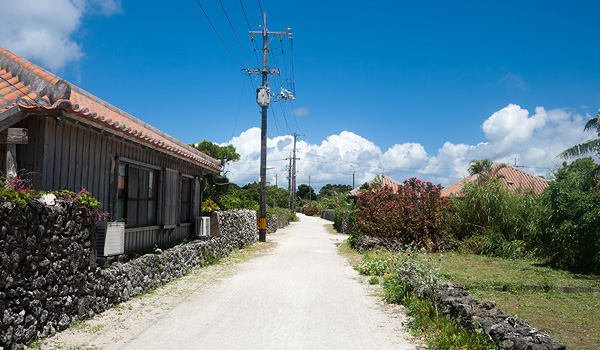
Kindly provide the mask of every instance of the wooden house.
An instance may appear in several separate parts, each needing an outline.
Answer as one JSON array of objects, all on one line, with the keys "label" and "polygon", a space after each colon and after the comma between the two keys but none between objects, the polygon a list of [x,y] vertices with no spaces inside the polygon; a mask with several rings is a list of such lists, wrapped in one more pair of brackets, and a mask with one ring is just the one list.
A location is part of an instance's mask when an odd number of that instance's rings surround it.
[{"label": "wooden house", "polygon": [[221,170],[219,162],[40,67],[0,47],[0,144],[0,168],[5,176],[14,175],[16,170],[23,171],[32,181],[35,190],[56,190],[65,189],[76,192],[84,188],[102,203],[102,211],[107,212],[113,221],[126,221],[124,242],[126,252],[137,250],[186,238],[195,233],[197,217],[201,215],[201,205],[204,177],[208,174],[220,174]]}]

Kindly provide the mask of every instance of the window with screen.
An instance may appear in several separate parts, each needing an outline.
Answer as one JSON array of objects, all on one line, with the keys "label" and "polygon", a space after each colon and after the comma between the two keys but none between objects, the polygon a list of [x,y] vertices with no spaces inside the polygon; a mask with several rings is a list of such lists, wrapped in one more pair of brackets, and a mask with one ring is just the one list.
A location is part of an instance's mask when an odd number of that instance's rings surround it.
[{"label": "window with screen", "polygon": [[190,213],[191,209],[191,183],[190,178],[182,177],[181,184],[181,189],[180,222],[185,223],[191,222],[191,217]]},{"label": "window with screen", "polygon": [[117,219],[126,221],[126,227],[139,227],[156,225],[157,221],[157,205],[158,193],[157,189],[158,177],[158,171],[151,169],[131,164],[119,163],[118,192]]}]

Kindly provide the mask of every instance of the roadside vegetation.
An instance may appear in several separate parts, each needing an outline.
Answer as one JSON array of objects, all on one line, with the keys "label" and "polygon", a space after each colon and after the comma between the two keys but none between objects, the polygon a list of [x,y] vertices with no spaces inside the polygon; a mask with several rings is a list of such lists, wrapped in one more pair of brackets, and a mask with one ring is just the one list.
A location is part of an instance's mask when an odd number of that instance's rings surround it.
[{"label": "roadside vegetation", "polygon": [[[389,303],[405,305],[407,315],[412,319],[408,326],[411,334],[423,340],[429,349],[450,349],[454,350],[467,349],[501,349],[490,341],[484,334],[470,334],[455,323],[445,318],[432,298],[426,297],[443,280],[440,270],[442,255],[427,254],[425,248],[412,245],[408,245],[405,250],[397,252],[383,250],[367,252],[361,255],[362,259],[355,265],[355,269],[362,275],[369,276],[368,284],[382,284],[382,297]],[[341,246],[340,251],[345,250]]]},{"label": "roadside vegetation", "polygon": [[[381,250],[358,253],[346,244],[339,247],[340,253],[345,256],[360,274],[369,277],[368,284],[382,284],[382,296],[387,302],[405,305],[408,314],[412,319],[409,328],[412,334],[419,337],[432,349],[462,349],[466,344],[468,348],[502,349],[480,335],[470,334],[438,314],[435,305],[426,297],[420,298],[416,295],[427,295],[427,289],[447,281],[467,288],[475,298],[481,301],[494,300],[499,308],[509,315],[527,320],[535,327],[544,330],[570,347],[586,350],[596,349],[600,341],[600,326],[596,321],[600,316],[600,299],[598,293],[564,293],[557,287],[568,286],[600,287],[600,276],[579,274],[549,267],[536,260],[498,258],[467,253],[428,253],[423,249],[409,247],[405,250],[396,252]],[[528,290],[526,286],[545,286]],[[409,280],[407,276],[416,276]]]},{"label": "roadside vegetation", "polygon": [[[472,161],[469,171],[479,174],[478,180],[464,185],[459,196],[444,198],[440,196],[441,186],[414,179],[407,180],[396,190],[382,186],[378,179],[364,185],[352,213],[352,231],[347,243],[354,249],[371,249],[374,241],[377,251],[362,251],[364,258],[354,266],[362,274],[382,280],[384,297],[387,301],[406,305],[408,314],[412,317],[411,332],[423,337],[431,348],[454,349],[458,346],[495,347],[474,336],[470,338],[453,325],[439,320],[435,305],[425,298],[419,299],[414,295],[424,295],[403,280],[400,265],[410,266],[423,281],[422,288],[430,288],[440,281],[449,281],[469,289],[478,300],[495,300],[498,307],[510,315],[527,320],[535,327],[543,329],[569,346],[579,349],[596,349],[600,341],[600,330],[596,320],[600,318],[600,294],[593,289],[600,287],[600,166],[591,158],[579,158],[570,163],[565,162],[552,176],[548,186],[539,197],[527,189],[508,190],[489,160]],[[588,144],[577,145],[565,152],[563,156],[581,155],[590,150],[598,152],[597,139]],[[597,115],[585,128],[600,130]],[[339,224],[333,224],[340,231]]]}]

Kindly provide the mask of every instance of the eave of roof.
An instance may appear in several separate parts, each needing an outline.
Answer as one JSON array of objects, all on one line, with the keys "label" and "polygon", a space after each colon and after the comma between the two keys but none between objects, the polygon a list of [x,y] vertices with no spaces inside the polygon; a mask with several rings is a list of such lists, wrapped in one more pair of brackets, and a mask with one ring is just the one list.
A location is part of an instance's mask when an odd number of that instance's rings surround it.
[{"label": "eave of roof", "polygon": [[220,162],[155,128],[76,86],[59,78],[59,77],[5,49],[0,46],[0,122],[10,114],[14,114],[14,107],[18,107],[23,113],[50,112],[54,111],[63,112],[76,118],[82,118],[114,132],[148,145],[155,149],[183,160],[199,165],[214,173],[221,173]]}]

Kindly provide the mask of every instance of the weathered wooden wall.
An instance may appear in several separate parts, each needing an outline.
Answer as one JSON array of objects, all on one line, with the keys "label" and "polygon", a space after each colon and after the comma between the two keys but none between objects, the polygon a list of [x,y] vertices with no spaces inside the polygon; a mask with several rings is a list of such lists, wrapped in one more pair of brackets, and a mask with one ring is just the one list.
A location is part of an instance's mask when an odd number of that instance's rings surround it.
[{"label": "weathered wooden wall", "polygon": [[194,224],[179,224],[180,179],[183,174],[196,178],[192,183],[192,216],[198,216],[200,212],[200,196],[199,183],[205,172],[202,168],[157,151],[138,143],[99,129],[64,117],[58,120],[52,116],[42,116],[34,115],[20,122],[17,126],[29,129],[29,144],[17,146],[18,169],[26,169],[33,181],[34,188],[41,190],[57,190],[64,189],[77,192],[84,188],[103,204],[102,212],[109,212],[113,218],[116,214],[117,177],[116,172],[120,161],[133,161],[140,165],[159,170],[159,194],[157,218],[159,222],[156,226],[126,229],[125,246],[126,251],[132,251],[183,239],[193,234]]}]

